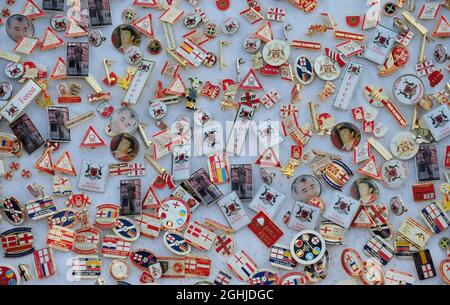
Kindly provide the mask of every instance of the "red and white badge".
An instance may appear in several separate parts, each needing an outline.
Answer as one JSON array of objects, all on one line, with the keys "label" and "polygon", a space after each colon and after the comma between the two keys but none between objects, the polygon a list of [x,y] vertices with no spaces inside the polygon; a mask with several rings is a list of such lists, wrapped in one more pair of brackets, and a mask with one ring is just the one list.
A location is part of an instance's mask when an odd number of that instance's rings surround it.
[{"label": "red and white badge", "polygon": [[102,242],[101,253],[104,257],[115,258],[125,258],[129,256],[131,250],[131,246],[132,242],[123,239],[115,235],[107,235],[103,237]]},{"label": "red and white badge", "polygon": [[56,272],[56,267],[53,253],[52,249],[48,248],[43,248],[38,250],[34,251],[33,256],[36,275],[39,279],[42,279],[47,278],[55,274]]},{"label": "red and white badge", "polygon": [[217,235],[209,228],[203,225],[196,221],[189,224],[184,234],[184,237],[187,242],[193,246],[201,250],[205,251],[209,250],[212,246]]},{"label": "red and white badge", "polygon": [[258,267],[257,265],[244,250],[240,250],[234,254],[227,260],[227,265],[233,272],[241,281],[247,281],[250,276],[257,271]]},{"label": "red and white badge", "polygon": [[259,211],[252,219],[252,220],[248,227],[268,248],[272,246],[285,234],[272,219],[263,211]]},{"label": "red and white badge", "polygon": [[141,232],[141,235],[151,238],[155,238],[158,237],[161,228],[161,224],[159,219],[156,215],[145,213],[140,214],[142,215],[138,215],[134,217],[134,220],[138,227]]},{"label": "red and white badge", "polygon": [[74,231],[68,228],[54,225],[49,228],[47,236],[47,245],[52,248],[65,252],[72,250],[73,248],[76,235]]},{"label": "red and white badge", "polygon": [[227,257],[233,254],[234,250],[234,241],[231,235],[225,234],[221,234],[223,235],[217,235],[214,241],[214,249],[219,255]]},{"label": "red and white badge", "polygon": [[207,257],[187,256],[184,260],[185,272],[185,276],[188,277],[207,277],[210,275],[211,267],[211,259]]},{"label": "red and white badge", "polygon": [[433,182],[427,182],[429,183],[424,183],[412,185],[413,199],[417,202],[435,200],[436,196],[435,187]]}]

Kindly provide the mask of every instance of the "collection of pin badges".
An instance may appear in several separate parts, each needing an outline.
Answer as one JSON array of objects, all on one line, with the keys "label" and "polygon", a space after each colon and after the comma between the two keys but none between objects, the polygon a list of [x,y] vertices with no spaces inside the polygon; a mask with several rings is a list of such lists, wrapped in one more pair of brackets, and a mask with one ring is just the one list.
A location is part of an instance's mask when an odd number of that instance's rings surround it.
[{"label": "collection of pin badges", "polygon": [[[134,281],[143,284],[165,283],[162,279],[200,278],[195,284],[226,285],[245,282],[251,285],[307,285],[324,281],[333,273],[351,276],[336,284],[410,285],[439,276],[443,283],[450,285],[450,247],[448,234],[450,202],[450,56],[446,39],[450,36],[449,1],[371,0],[360,14],[335,15],[321,11],[321,0],[286,0],[290,5],[275,1],[247,0],[241,12],[232,0],[221,0],[202,5],[204,0],[133,0],[120,14],[120,24],[113,24],[112,13],[117,13],[108,0],[8,0],[1,4],[0,29],[15,45],[10,51],[0,46],[0,62],[5,71],[0,83],[0,113],[4,128],[0,132],[0,174],[8,187],[3,187],[0,202],[1,247],[4,258],[0,259],[0,285],[11,285],[58,276],[57,256],[62,252],[72,252],[69,267],[72,280],[92,280],[101,285],[107,277],[122,285]],[[259,139],[261,150],[252,163],[240,163],[230,156],[241,154],[249,135]],[[320,23],[307,25],[303,34],[299,24],[288,23],[294,14],[317,14]],[[367,229],[371,233],[361,248],[351,248],[352,229]],[[78,151],[94,150],[109,151],[114,160],[78,158]],[[230,137],[225,140],[222,127],[214,118],[235,113]],[[222,74],[219,84],[196,76],[198,66]],[[53,68],[40,63],[39,56],[65,47],[64,56],[55,56]],[[394,259],[409,259],[416,274],[390,267]],[[123,60],[107,58],[94,50],[108,43]],[[37,221],[49,224],[44,240],[36,240],[33,225]],[[302,98],[312,82],[322,84],[311,102]],[[312,142],[319,137],[329,137],[331,150],[314,148]],[[280,119],[254,120],[259,112],[274,112],[278,106]],[[292,88],[289,93],[266,81],[265,77],[278,78]],[[248,228],[252,243],[242,243],[233,234]],[[169,126],[171,105],[184,103],[184,107]],[[135,107],[150,90],[153,94],[142,114]],[[221,212],[199,219],[197,211],[211,206]],[[242,32],[241,23],[252,29],[241,41],[231,40],[236,32]],[[48,132],[41,133],[33,118],[45,116]],[[245,52],[232,63],[228,49],[240,47]],[[267,254],[264,265],[256,264],[253,254],[262,250]],[[213,251],[222,258],[228,269],[216,269]],[[35,20],[46,21],[42,38],[38,38]],[[151,243],[161,238],[166,251],[153,251]],[[200,168],[192,168],[192,158],[203,158],[208,163]],[[380,87],[377,79],[391,76],[392,87]],[[181,23],[187,29],[176,38],[172,26]],[[348,121],[335,122],[334,113],[347,112]],[[21,159],[33,159],[34,168],[22,168]],[[375,65],[378,75],[365,76],[370,65]],[[280,184],[290,184],[291,194],[280,192]],[[385,192],[395,193],[387,203],[379,199]],[[210,19],[212,9],[224,17],[221,21]],[[160,165],[162,159],[171,159],[171,171]],[[412,40],[420,40],[419,51],[408,47]],[[103,71],[93,73],[92,61],[99,62]],[[402,217],[398,229],[391,224],[391,217]],[[157,131],[147,136],[149,122],[153,122]],[[97,193],[107,195],[104,202],[92,199]],[[300,119],[303,110],[310,113],[310,122]],[[27,202],[16,199],[24,197],[22,185],[29,191]],[[74,138],[75,129],[85,130],[81,139]],[[51,190],[44,189],[42,179],[50,180]],[[410,212],[412,205],[420,205],[417,216]],[[111,28],[111,37],[103,36],[102,28]],[[136,246],[136,240],[145,240],[146,248]],[[328,35],[325,44],[314,40]],[[353,165],[342,158],[353,155]],[[254,183],[255,175],[262,179],[261,185]],[[413,202],[403,199],[408,191]],[[407,184],[414,175],[417,183]],[[104,130],[95,127],[100,120]],[[112,194],[115,185],[119,198]],[[130,278],[136,269],[139,277]],[[409,107],[411,119],[404,114]],[[226,75],[235,70],[235,78]],[[85,97],[81,88],[89,88]],[[71,176],[79,180],[73,186]],[[328,106],[329,112],[318,111]],[[338,268],[330,267],[338,260]]]}]

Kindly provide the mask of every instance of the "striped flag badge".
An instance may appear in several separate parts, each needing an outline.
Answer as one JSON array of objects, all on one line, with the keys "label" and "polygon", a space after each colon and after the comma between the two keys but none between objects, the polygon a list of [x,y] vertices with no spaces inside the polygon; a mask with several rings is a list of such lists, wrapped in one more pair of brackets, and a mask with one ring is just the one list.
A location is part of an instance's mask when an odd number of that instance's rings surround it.
[{"label": "striped flag badge", "polygon": [[176,51],[178,54],[180,56],[187,60],[191,66],[196,67],[200,66],[207,54],[207,53],[204,49],[187,39],[183,39],[185,40],[177,47]]},{"label": "striped flag badge", "polygon": [[76,280],[91,279],[95,279],[101,275],[102,260],[97,256],[77,256],[72,258],[71,265],[71,274]]},{"label": "striped flag badge", "polygon": [[98,228],[103,229],[109,229],[113,228],[118,217],[120,208],[119,206],[111,204],[105,204],[97,206],[97,209],[95,221],[94,225]]},{"label": "striped flag badge", "polygon": [[415,281],[415,277],[411,274],[401,271],[390,268],[387,273],[386,271],[385,278],[385,285],[414,285]]},{"label": "striped flag badge", "polygon": [[104,257],[117,258],[124,258],[129,256],[131,249],[131,242],[123,239],[115,235],[107,235],[103,237],[102,242],[101,253]]},{"label": "striped flag badge", "polygon": [[57,208],[54,201],[52,197],[48,196],[45,197],[36,199],[27,202],[25,205],[26,210],[29,218],[33,220],[37,220],[43,218],[53,215],[57,209]]},{"label": "striped flag badge", "polygon": [[439,233],[445,230],[450,224],[450,219],[448,215],[443,208],[439,203],[434,202],[423,209],[422,208],[421,215],[430,230],[434,231],[435,233]]},{"label": "striped flag badge", "polygon": [[66,227],[56,226],[58,225],[52,225],[49,229],[47,236],[47,245],[52,248],[55,249],[66,252],[72,250],[73,248],[75,237],[76,236],[74,231]]},{"label": "striped flag badge", "polygon": [[220,270],[214,281],[214,284],[217,285],[229,285],[231,284],[232,276],[228,274],[221,270]]},{"label": "striped flag badge", "polygon": [[394,250],[393,246],[388,243],[383,239],[378,236],[375,235],[371,237],[371,238],[364,247],[363,249],[364,253],[370,257],[373,257],[379,260],[381,264],[386,265],[392,258],[394,254]]},{"label": "striped flag badge", "polygon": [[146,213],[141,213],[143,214],[134,216],[135,223],[137,224],[141,232],[141,235],[151,238],[155,238],[158,237],[161,227],[161,223],[159,218],[155,215],[150,214]]},{"label": "striped flag badge", "polygon": [[207,257],[188,256],[186,257],[185,258],[185,276],[190,277],[207,277],[210,275],[211,267],[211,259]]},{"label": "striped flag badge", "polygon": [[20,227],[8,230],[0,234],[1,242],[5,257],[21,257],[33,253],[34,249],[33,244],[33,234],[30,227]]},{"label": "striped flag badge", "polygon": [[272,266],[279,268],[288,270],[292,270],[297,266],[297,262],[293,259],[289,246],[278,244],[274,244],[271,248],[269,259],[269,263],[270,262]]},{"label": "striped flag badge", "polygon": [[34,251],[33,255],[36,275],[39,279],[43,279],[51,276],[55,274],[56,272],[56,267],[54,259],[54,257],[52,249],[48,248],[44,248]]},{"label": "striped flag badge", "polygon": [[225,152],[220,153],[212,155],[208,157],[208,165],[210,176],[211,181],[216,184],[228,182],[230,179],[230,171],[229,166],[228,159]]}]

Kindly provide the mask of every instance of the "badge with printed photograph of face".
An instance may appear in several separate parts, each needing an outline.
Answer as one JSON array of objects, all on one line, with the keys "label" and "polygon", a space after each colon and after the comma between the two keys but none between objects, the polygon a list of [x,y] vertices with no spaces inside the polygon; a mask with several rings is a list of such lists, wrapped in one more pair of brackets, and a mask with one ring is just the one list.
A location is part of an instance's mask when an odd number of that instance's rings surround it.
[{"label": "badge with printed photograph of face", "polygon": [[351,196],[355,199],[359,200],[363,204],[370,204],[374,202],[378,199],[379,195],[379,188],[377,184],[373,180],[366,177],[360,177],[354,181],[351,186],[350,190]]},{"label": "badge with printed photograph of face", "polygon": [[35,32],[34,26],[31,20],[27,17],[20,14],[16,14],[9,17],[6,22],[5,27],[7,33],[10,38],[16,42],[19,42],[22,37],[33,37]]},{"label": "badge with printed photograph of face", "polygon": [[358,128],[354,125],[348,122],[343,122],[338,124],[332,129],[331,136],[331,140],[334,146],[339,149],[345,151],[352,151],[354,147],[356,147],[360,142],[361,138],[361,134]]},{"label": "badge with printed photograph of face", "polygon": [[112,114],[109,124],[112,135],[116,135],[120,133],[134,133],[137,129],[139,120],[138,115],[133,109],[129,108],[121,108],[117,110]]},{"label": "badge with printed photograph of face", "polygon": [[312,199],[320,196],[322,192],[322,188],[320,183],[318,179],[311,175],[299,175],[293,182],[291,188],[292,196],[295,201],[308,202]]},{"label": "badge with printed photograph of face", "polygon": [[120,133],[113,138],[110,145],[110,149],[114,157],[119,160],[123,162],[128,162],[133,160],[137,155],[139,151],[139,144],[137,140],[133,135],[126,133]]},{"label": "badge with printed photograph of face", "polygon": [[111,37],[112,43],[116,49],[123,53],[131,46],[135,46],[139,47],[141,43],[141,35],[132,25],[122,24],[115,28],[113,32]]}]

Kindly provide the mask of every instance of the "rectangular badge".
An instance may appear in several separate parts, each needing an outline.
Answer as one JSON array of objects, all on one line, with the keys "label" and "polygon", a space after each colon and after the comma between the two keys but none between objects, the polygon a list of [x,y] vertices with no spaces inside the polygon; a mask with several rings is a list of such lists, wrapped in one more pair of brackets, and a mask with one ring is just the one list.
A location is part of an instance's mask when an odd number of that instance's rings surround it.
[{"label": "rectangular badge", "polygon": [[295,201],[291,211],[291,215],[288,222],[288,227],[292,229],[297,231],[301,231],[307,229],[314,230],[316,226],[321,213],[320,208],[298,201]]},{"label": "rectangular badge", "polygon": [[277,213],[284,201],[286,197],[286,195],[282,193],[267,185],[263,184],[249,205],[249,208],[256,212],[263,211],[270,217],[275,217]]},{"label": "rectangular badge", "polygon": [[423,249],[427,242],[432,236],[432,232],[423,226],[418,223],[413,219],[409,217],[407,217],[398,230],[398,235],[402,237],[411,244],[415,247],[419,249]]},{"label": "rectangular badge", "polygon": [[143,60],[139,67],[137,72],[134,76],[131,84],[126,94],[123,99],[123,104],[128,104],[135,105],[138,101],[153,69],[155,62],[148,60]]},{"label": "rectangular badge", "polygon": [[253,197],[253,181],[252,168],[252,164],[232,164],[231,167],[231,191],[235,191],[238,196],[240,200],[251,200]]},{"label": "rectangular badge", "polygon": [[253,218],[248,226],[249,230],[253,232],[267,247],[271,247],[282,237],[284,233],[272,219],[263,211],[259,211]]},{"label": "rectangular badge", "polygon": [[392,30],[381,25],[378,25],[376,29],[376,33],[371,41],[368,43],[367,48],[364,54],[365,58],[379,65],[383,65],[385,61],[387,56],[391,50],[395,42],[398,33]]},{"label": "rectangular badge", "polygon": [[231,192],[231,193],[221,198],[217,203],[223,214],[232,228],[235,232],[242,228],[246,226],[251,222],[243,206],[236,193],[237,192]]},{"label": "rectangular badge", "polygon": [[83,160],[81,166],[80,175],[78,183],[78,188],[83,190],[102,193],[105,192],[108,174],[108,165],[106,164],[88,160]]},{"label": "rectangular badge", "polygon": [[339,192],[336,191],[331,199],[328,203],[326,210],[323,215],[324,218],[328,219],[345,228],[349,228],[350,225],[360,205],[360,202]]},{"label": "rectangular badge", "polygon": [[427,201],[434,200],[436,197],[435,189],[433,181],[428,183],[426,183],[416,184],[412,186],[413,198],[415,202]]},{"label": "rectangular badge", "polygon": [[224,195],[217,186],[213,183],[211,181],[208,174],[205,169],[201,168],[194,172],[188,180],[189,184],[196,193],[201,199],[204,204],[208,206],[216,201]]},{"label": "rectangular badge", "polygon": [[347,110],[350,103],[352,99],[354,93],[357,88],[360,77],[363,71],[363,65],[353,62],[348,62],[338,90],[336,94],[335,99],[333,105],[335,107],[343,110]]},{"label": "rectangular badge", "polygon": [[450,111],[448,105],[443,105],[437,108],[436,108],[425,114],[422,118],[424,120],[427,127],[430,131],[433,137],[437,142],[441,140],[450,135]]},{"label": "rectangular badge", "polygon": [[255,108],[251,106],[245,105],[240,105],[235,118],[233,127],[231,131],[230,136],[227,143],[226,150],[227,152],[235,155],[239,155],[245,143],[246,137],[253,118],[255,112]]},{"label": "rectangular badge", "polygon": [[424,221],[430,230],[434,231],[436,233],[442,232],[446,230],[450,224],[450,219],[448,215],[444,209],[439,203],[434,202],[425,208],[421,210],[421,216]]},{"label": "rectangular badge", "polygon": [[437,144],[429,144],[425,145],[420,145],[417,153],[415,157],[415,161],[417,177],[417,181],[422,182],[429,181],[440,180],[440,174],[438,157],[437,148]]},{"label": "rectangular badge", "polygon": [[190,175],[190,165],[191,145],[181,145],[179,146],[174,146],[172,152],[172,178],[177,181],[189,179]]},{"label": "rectangular badge", "polygon": [[42,91],[42,89],[37,83],[30,79],[20,90],[3,108],[0,113],[8,122],[12,123],[22,112]]},{"label": "rectangular badge", "polygon": [[363,251],[367,256],[376,258],[381,264],[385,265],[391,260],[394,255],[394,250],[393,246],[380,237],[375,234],[364,246]]}]

